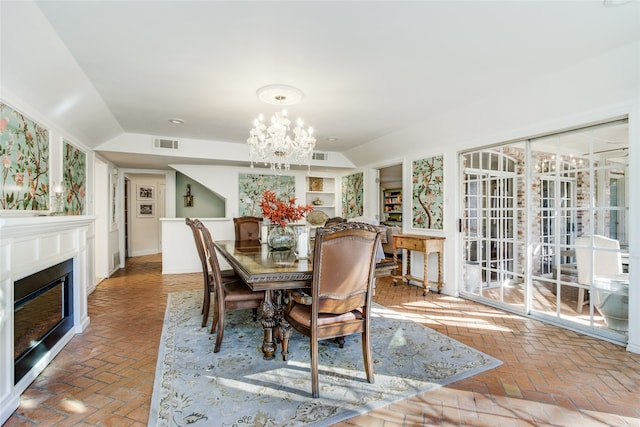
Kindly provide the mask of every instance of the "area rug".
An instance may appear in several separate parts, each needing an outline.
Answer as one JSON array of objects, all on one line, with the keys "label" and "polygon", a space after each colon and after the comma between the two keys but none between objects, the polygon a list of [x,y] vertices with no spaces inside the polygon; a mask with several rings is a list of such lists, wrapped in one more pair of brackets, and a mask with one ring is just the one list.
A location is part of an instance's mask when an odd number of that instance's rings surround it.
[{"label": "area rug", "polygon": [[220,352],[213,353],[215,336],[200,326],[202,295],[199,291],[184,291],[169,294],[160,346],[149,419],[150,426],[214,425],[219,426],[326,426],[499,366],[500,361],[408,319],[401,314],[378,305],[372,306],[372,347],[375,383],[369,385],[364,371],[360,335],[346,337],[345,347],[340,349],[334,341],[324,341],[319,344],[320,398],[312,399],[309,354],[309,339],[294,331],[291,338],[288,361],[284,362],[278,352],[275,360],[264,360],[261,351],[263,332],[260,322],[252,320],[251,310],[228,312],[224,338]]}]

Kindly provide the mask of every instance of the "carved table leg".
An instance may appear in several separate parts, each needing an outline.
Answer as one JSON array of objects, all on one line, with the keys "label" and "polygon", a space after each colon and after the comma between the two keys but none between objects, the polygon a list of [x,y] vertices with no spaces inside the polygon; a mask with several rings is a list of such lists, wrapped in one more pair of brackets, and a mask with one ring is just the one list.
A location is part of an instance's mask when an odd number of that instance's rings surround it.
[{"label": "carved table leg", "polygon": [[423,296],[426,296],[429,290],[428,279],[428,260],[429,254],[428,250],[425,250],[424,255],[424,259],[423,266],[424,270],[423,272],[424,276],[423,281]]},{"label": "carved table leg", "polygon": [[[393,282],[394,286],[397,286],[397,282],[398,270],[398,266],[397,268],[398,262],[397,253],[398,249],[394,246],[393,250],[394,250],[393,260],[395,265],[394,267],[395,267],[392,274],[393,276]],[[401,275],[402,274],[402,270],[400,270]]]},{"label": "carved table leg", "polygon": [[262,304],[262,318],[261,322],[264,329],[264,336],[262,348],[263,354],[263,359],[270,360],[274,358],[276,347],[273,338],[273,331],[277,323],[276,316],[276,309],[272,301],[272,295],[270,290],[266,290],[264,300]]},{"label": "carved table leg", "polygon": [[286,320],[282,319],[278,328],[280,336],[281,336],[282,356],[283,361],[287,361],[288,353],[288,345],[290,337],[292,333],[292,328]]},{"label": "carved table leg", "polygon": [[440,295],[443,286],[442,271],[442,249],[441,247],[437,254],[438,256],[438,292]]}]

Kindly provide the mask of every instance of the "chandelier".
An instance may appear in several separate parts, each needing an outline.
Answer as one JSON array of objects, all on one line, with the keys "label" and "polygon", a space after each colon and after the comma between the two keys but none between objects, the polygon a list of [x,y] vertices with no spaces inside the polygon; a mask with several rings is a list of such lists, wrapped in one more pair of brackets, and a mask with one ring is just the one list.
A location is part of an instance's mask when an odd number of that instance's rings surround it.
[{"label": "chandelier", "polygon": [[[249,147],[251,167],[254,167],[254,162],[264,161],[265,166],[270,165],[271,170],[281,172],[283,169],[288,172],[291,163],[305,164],[310,168],[311,157],[316,142],[312,127],[305,128],[302,120],[298,118],[295,127],[291,128],[291,122],[288,118],[286,108],[272,116],[269,125],[265,124],[263,114],[254,120],[254,126],[251,130],[247,143]],[[297,102],[302,98],[302,94],[298,89],[281,85],[271,85],[259,89],[257,93],[259,98],[268,103],[276,105],[289,105]]]}]

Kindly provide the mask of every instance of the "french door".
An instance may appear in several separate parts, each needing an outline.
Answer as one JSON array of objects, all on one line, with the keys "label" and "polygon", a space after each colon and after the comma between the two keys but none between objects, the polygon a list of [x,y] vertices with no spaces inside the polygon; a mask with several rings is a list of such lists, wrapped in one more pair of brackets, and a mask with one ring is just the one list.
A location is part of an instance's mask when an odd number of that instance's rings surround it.
[{"label": "french door", "polygon": [[[463,217],[464,241],[464,287],[467,292],[504,303],[512,304],[523,308],[524,296],[520,284],[523,276],[522,261],[522,245],[518,244],[518,222],[522,220],[522,209],[518,201],[518,187],[524,182],[523,177],[518,177],[517,157],[525,152],[515,145],[463,154],[462,160],[464,167],[462,178],[464,189]],[[519,295],[515,298],[505,298],[510,294],[515,295],[511,289],[515,287],[519,287]]]},{"label": "french door", "polygon": [[[593,301],[603,294],[595,294],[600,265],[594,243],[586,248],[576,239],[605,237],[615,241],[617,246],[606,250],[617,254],[621,262],[620,271],[628,272],[628,124],[626,119],[533,139],[460,153],[462,197],[460,213],[463,251],[461,295],[484,302],[623,343],[627,341],[626,332],[617,319],[617,327],[605,310]],[[627,291],[621,290],[616,296],[619,301],[615,316],[624,319],[627,315]],[[592,260],[586,280],[584,262],[581,275],[576,253],[590,250]]]}]

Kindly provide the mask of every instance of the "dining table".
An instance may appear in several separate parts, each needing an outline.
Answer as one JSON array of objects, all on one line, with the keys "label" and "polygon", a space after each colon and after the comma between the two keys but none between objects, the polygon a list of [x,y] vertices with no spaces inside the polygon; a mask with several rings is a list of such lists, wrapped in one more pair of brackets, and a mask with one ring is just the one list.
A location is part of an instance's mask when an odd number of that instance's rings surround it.
[{"label": "dining table", "polygon": [[[287,290],[304,290],[310,288],[313,276],[313,250],[308,259],[298,259],[292,250],[271,250],[268,244],[254,241],[216,240],[214,244],[216,248],[234,270],[253,291],[264,291],[264,299],[261,306],[261,323],[264,330],[262,349],[264,359],[274,359],[276,350],[276,339],[280,342],[288,342],[288,338],[291,333],[291,329],[284,319],[283,313]],[[390,276],[396,268],[396,263],[391,259],[384,258],[378,261],[376,265],[375,277]],[[287,361],[287,349],[282,347],[282,359]]]}]

